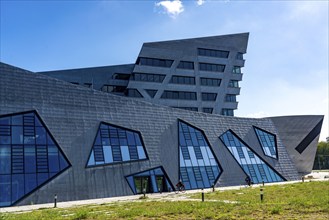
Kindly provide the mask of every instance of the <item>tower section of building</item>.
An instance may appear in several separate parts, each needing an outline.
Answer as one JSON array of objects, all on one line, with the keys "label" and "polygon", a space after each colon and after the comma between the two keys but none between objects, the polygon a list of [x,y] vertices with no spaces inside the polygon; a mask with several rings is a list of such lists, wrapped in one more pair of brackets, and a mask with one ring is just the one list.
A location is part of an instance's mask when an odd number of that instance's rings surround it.
[{"label": "tower section of building", "polygon": [[177,108],[195,111],[233,116],[234,112],[238,105],[237,97],[240,93],[239,81],[243,80],[241,68],[245,65],[243,56],[246,52],[249,34],[247,33],[237,34],[189,39],[144,43],[134,65],[132,64],[86,68],[40,72],[42,74],[57,78],[75,84],[106,92],[129,97],[143,99],[149,102]]},{"label": "tower section of building", "polygon": [[158,42],[150,43],[144,43],[135,65],[127,87],[128,92],[128,96],[143,98],[150,102],[167,106],[195,111],[233,116],[233,112],[238,106],[237,97],[240,93],[239,81],[242,81],[242,73],[241,69],[244,65],[243,55],[246,51],[249,33],[238,34],[190,39]]}]

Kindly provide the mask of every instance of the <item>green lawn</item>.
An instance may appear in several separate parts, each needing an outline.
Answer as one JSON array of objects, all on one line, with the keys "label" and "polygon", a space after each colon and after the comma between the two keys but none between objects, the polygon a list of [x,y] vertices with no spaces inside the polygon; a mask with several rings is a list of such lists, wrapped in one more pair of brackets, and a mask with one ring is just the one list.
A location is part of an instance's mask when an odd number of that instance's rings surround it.
[{"label": "green lawn", "polygon": [[[310,182],[270,186],[265,186],[264,191],[264,201],[260,202],[259,187],[247,188],[242,188],[241,190],[219,191],[205,194],[205,202],[201,202],[201,197],[201,193],[190,195],[190,199],[200,199],[199,201],[157,201],[149,199],[145,199],[133,202],[121,202],[98,205],[92,205],[63,209],[44,209],[26,213],[19,214],[15,213],[7,214],[0,214],[0,219],[29,219],[33,220],[42,219],[49,219],[53,220],[58,219],[299,219],[329,219],[329,181],[323,181],[321,182]],[[188,194],[180,194],[178,195],[188,196]]]}]

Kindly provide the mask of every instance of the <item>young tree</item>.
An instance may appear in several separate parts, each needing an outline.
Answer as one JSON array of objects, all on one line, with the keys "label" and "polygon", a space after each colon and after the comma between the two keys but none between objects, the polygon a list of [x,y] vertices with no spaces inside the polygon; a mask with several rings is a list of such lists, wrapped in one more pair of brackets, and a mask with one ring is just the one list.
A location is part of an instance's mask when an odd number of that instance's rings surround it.
[{"label": "young tree", "polygon": [[[318,145],[317,150],[314,163],[313,169],[317,170],[320,169],[329,169],[329,141],[325,142],[326,141],[322,141],[318,143]],[[329,138],[326,139],[329,140]]]}]

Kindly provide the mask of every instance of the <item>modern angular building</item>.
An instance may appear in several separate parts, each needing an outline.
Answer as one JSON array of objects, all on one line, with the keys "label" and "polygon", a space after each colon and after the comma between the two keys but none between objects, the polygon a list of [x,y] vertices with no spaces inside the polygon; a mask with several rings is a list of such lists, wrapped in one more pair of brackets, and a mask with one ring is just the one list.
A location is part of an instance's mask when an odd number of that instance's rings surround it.
[{"label": "modern angular building", "polygon": [[[323,116],[314,115],[273,117],[260,119],[223,116],[223,109],[235,109],[238,103],[225,101],[228,95],[239,95],[239,88],[230,87],[231,82],[241,80],[241,73],[233,72],[243,66],[242,54],[246,52],[247,34],[232,35],[144,44],[136,64],[36,73],[6,64],[0,62],[0,207],[51,202],[56,193],[59,201],[66,201],[121,196],[143,193],[154,193],[171,191],[180,179],[188,189],[196,189],[244,184],[245,177],[249,175],[254,183],[299,180],[302,175],[311,171],[322,124]],[[214,99],[205,101],[202,94],[216,94]],[[213,108],[212,114],[204,113],[204,108]],[[178,108],[196,109],[200,112],[177,109]],[[135,98],[136,94],[140,94],[143,98]]]},{"label": "modern angular building", "polygon": [[240,90],[239,83],[242,79],[242,68],[245,62],[242,55],[246,53],[249,33],[238,34],[190,39],[148,43],[144,44],[134,64],[76,69],[41,72],[40,73],[69,82],[91,88],[120,95],[142,99],[149,102],[188,110],[233,116],[238,104],[236,96],[240,94]]}]

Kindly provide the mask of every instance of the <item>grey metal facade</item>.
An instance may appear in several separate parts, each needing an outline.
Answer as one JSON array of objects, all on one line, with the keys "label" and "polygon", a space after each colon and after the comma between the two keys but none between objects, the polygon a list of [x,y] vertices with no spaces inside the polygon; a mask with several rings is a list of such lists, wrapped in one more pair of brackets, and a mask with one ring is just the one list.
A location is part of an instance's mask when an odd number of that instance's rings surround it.
[{"label": "grey metal facade", "polygon": [[234,116],[234,110],[238,107],[237,97],[240,93],[239,81],[242,81],[242,68],[245,62],[242,55],[246,53],[249,34],[247,33],[237,34],[160,42],[144,43],[136,60],[135,64],[65,70],[49,71],[40,73],[76,84],[107,92],[143,99],[152,103],[195,111]]},{"label": "grey metal facade", "polygon": [[[189,188],[199,188],[200,184],[209,187],[210,180],[215,179],[215,186],[243,185],[246,175],[257,177],[271,178],[265,182],[297,180],[304,172],[308,172],[313,165],[315,151],[322,122],[324,116],[285,116],[277,118],[266,118],[258,119],[233,117],[182,110],[155,104],[141,100],[115,95],[84,87],[1,63],[0,68],[0,184],[0,206],[20,205],[52,202],[55,193],[60,201],[65,201],[130,195],[138,192],[138,180],[145,181],[146,172],[150,184],[154,184],[154,179],[160,176],[165,179],[166,190],[173,187],[183,177],[182,170],[187,169],[190,182],[194,181],[195,187]],[[26,153],[19,154],[16,150],[17,145],[25,149],[29,141],[39,140],[36,130],[32,135],[25,131],[25,124],[21,126],[24,130],[18,137],[22,144],[14,144],[15,126],[13,117],[32,111],[42,122],[41,126],[45,127],[54,143],[49,145],[59,146],[56,155],[67,160],[67,164],[57,170],[54,176],[49,173],[46,181],[27,189],[29,178],[26,173],[26,168],[18,171],[15,167],[26,165]],[[97,143],[97,136],[104,124],[103,128],[110,133],[100,135],[110,135],[116,129],[121,129],[127,136],[135,133],[135,144],[124,148],[131,150],[144,148],[145,156],[140,154],[132,161],[133,153],[129,151],[131,160],[124,160],[122,145],[130,145],[125,143],[113,144],[106,144],[112,146],[111,156],[106,159],[104,143]],[[37,169],[36,173],[38,182],[43,168],[39,163],[43,161],[38,152],[40,146],[36,143],[31,147],[36,150]],[[264,142],[274,146],[277,153],[277,159],[266,155],[263,146]],[[217,170],[213,176],[203,171],[203,167],[208,168],[207,159]],[[261,142],[255,131],[255,127],[267,132],[268,136]],[[91,156],[94,151],[95,166],[87,166]],[[48,162],[47,169],[50,170],[52,156],[48,149]],[[296,148],[303,142],[303,151],[297,153]],[[198,141],[195,145],[192,137],[195,133]],[[121,161],[114,159],[119,152]],[[99,154],[98,146],[102,146],[101,151],[105,154]],[[197,158],[197,165],[193,164],[193,158]],[[188,151],[189,155],[184,155],[184,149]],[[11,126],[6,120],[11,118]],[[203,157],[206,150],[208,158]],[[142,139],[138,144],[138,135]],[[266,168],[266,173],[260,173]],[[252,174],[251,169],[257,173]],[[179,126],[185,126],[180,130]]]}]

